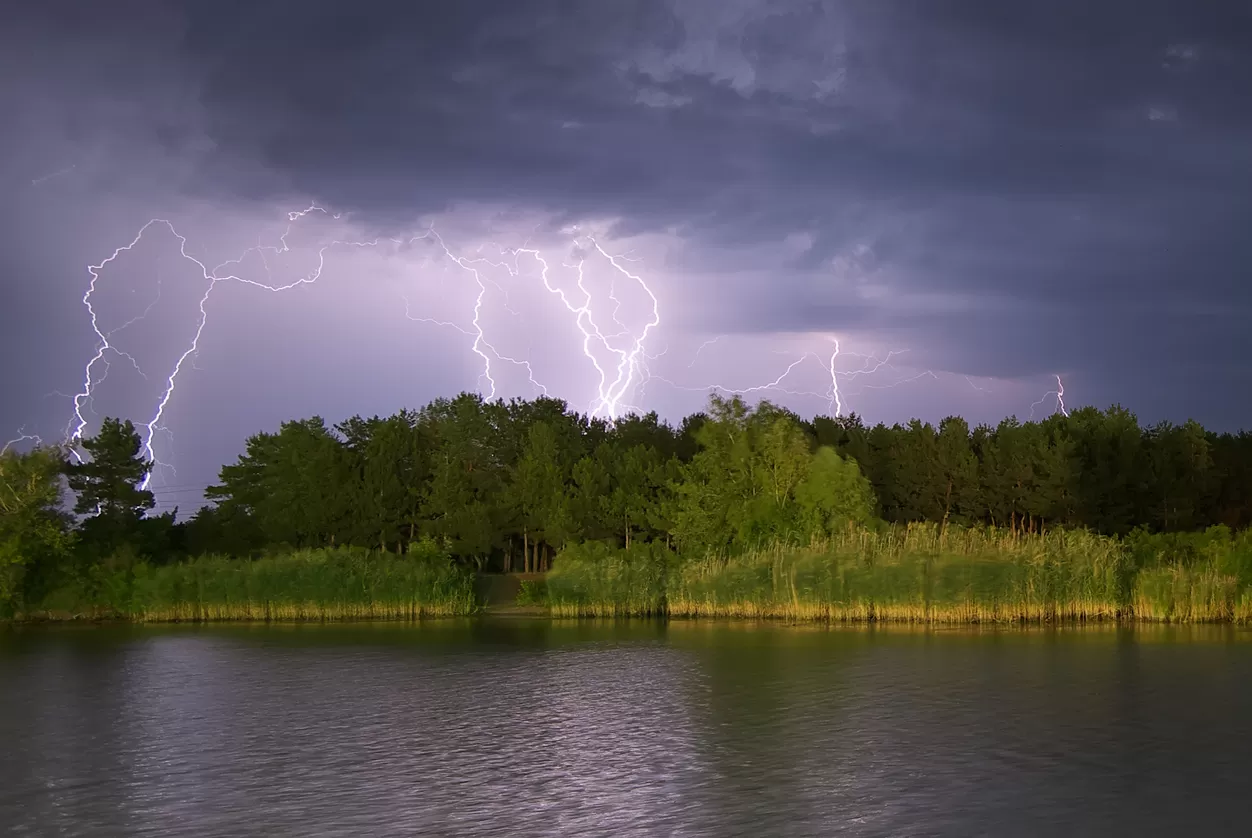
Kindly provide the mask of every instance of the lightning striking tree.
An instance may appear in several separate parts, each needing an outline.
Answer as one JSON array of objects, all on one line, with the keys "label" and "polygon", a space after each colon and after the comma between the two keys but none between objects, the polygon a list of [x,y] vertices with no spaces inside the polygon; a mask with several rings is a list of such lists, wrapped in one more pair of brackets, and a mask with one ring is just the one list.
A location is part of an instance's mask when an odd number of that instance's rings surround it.
[{"label": "lightning striking tree", "polygon": [[97,544],[110,551],[136,533],[146,512],[155,506],[154,493],[141,487],[151,469],[151,461],[143,457],[143,442],[131,421],[105,418],[96,436],[79,440],[79,446],[89,454],[89,459],[67,462],[64,468],[70,488],[78,495],[74,510],[77,514],[89,516],[83,528]]}]

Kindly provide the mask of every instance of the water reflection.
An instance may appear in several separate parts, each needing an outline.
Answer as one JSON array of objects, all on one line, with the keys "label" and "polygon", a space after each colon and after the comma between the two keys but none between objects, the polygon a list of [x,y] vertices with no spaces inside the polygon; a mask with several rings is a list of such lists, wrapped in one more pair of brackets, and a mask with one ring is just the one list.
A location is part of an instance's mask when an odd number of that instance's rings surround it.
[{"label": "water reflection", "polygon": [[556,624],[516,619],[401,626],[43,629],[0,633],[0,830],[20,835],[813,835],[1124,834],[1235,827],[1249,779],[1243,753],[1252,732],[1252,643],[1233,629],[1006,631],[841,630],[693,623]]}]

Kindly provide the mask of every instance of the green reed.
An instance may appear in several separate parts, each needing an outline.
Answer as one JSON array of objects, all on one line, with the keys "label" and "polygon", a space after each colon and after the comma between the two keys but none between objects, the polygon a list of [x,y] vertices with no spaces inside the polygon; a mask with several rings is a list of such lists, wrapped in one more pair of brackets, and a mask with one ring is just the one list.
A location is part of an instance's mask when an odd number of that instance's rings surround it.
[{"label": "green reed", "polygon": [[1252,531],[1233,536],[1225,527],[1215,527],[1205,532],[1161,535],[1141,535],[1128,540],[1128,547],[1140,567],[1135,576],[1131,594],[1133,612],[1142,619],[1176,622],[1252,621]]},{"label": "green reed", "polygon": [[585,617],[650,616],[664,614],[666,609],[666,586],[674,556],[662,544],[642,543],[627,549],[614,549],[597,541],[568,546],[559,555],[547,577],[547,588],[550,611],[553,617]]},{"label": "green reed", "polygon": [[1026,534],[987,529],[960,529],[921,524],[883,530],[850,529],[829,540],[804,546],[777,546],[730,557],[681,558],[655,545],[638,545],[628,551],[583,545],[560,554],[548,579],[552,612],[558,616],[638,616],[661,613],[674,617],[722,617],[830,621],[890,621],[932,623],[1009,622],[1054,622],[1129,619],[1160,621],[1252,620],[1252,537],[1220,530],[1176,536],[1157,544],[1150,535],[1121,540],[1076,530]]},{"label": "green reed", "polygon": [[251,561],[217,557],[206,557],[158,567],[138,562],[122,568],[96,568],[90,578],[55,592],[32,616],[110,617],[142,621],[411,619],[469,614],[476,609],[472,574],[440,556],[421,553],[397,555],[352,548],[295,551]]},{"label": "green reed", "polygon": [[1079,531],[1020,536],[987,530],[943,530],[933,526],[919,525],[879,532],[852,529],[828,541],[801,547],[776,547],[726,559],[708,559],[687,563],[673,581],[668,603],[671,616],[734,616],[837,621],[982,622],[1081,620],[1112,618],[1119,615],[1123,554],[1114,543]]}]

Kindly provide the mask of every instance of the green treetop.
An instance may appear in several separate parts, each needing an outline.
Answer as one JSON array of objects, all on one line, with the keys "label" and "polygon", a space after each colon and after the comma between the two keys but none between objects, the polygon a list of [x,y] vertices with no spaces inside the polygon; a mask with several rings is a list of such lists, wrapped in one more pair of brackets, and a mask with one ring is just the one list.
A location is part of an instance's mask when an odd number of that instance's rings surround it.
[{"label": "green treetop", "polygon": [[153,493],[139,487],[151,469],[151,463],[141,455],[142,442],[131,421],[105,418],[96,437],[82,439],[79,444],[91,457],[85,462],[67,462],[65,469],[70,487],[78,496],[74,511],[79,514],[94,515],[120,524],[137,521],[156,504]]}]

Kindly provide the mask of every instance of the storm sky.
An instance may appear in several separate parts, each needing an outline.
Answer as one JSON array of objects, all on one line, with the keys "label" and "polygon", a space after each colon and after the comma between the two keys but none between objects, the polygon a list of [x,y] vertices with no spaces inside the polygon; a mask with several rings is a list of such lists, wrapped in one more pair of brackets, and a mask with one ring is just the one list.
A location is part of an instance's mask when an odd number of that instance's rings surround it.
[{"label": "storm sky", "polygon": [[[830,361],[835,358],[842,409],[874,421],[936,420],[957,412],[974,422],[1029,416],[1034,403],[1054,389],[1061,375],[1068,407],[1122,403],[1147,423],[1193,418],[1222,431],[1252,425],[1252,11],[1246,2],[802,2],[802,0],[127,0],[6,4],[0,13],[0,443],[23,429],[59,441],[98,345],[82,296],[98,266],[155,216],[186,238],[185,251],[209,267],[242,256],[215,286],[179,251],[180,241],[163,223],[99,271],[92,307],[116,350],[95,366],[92,399],[79,399],[89,434],[104,414],[147,424],[186,354],[157,430],[154,451],[177,470],[161,470],[158,494],[165,506],[192,501],[246,438],[287,418],[385,413],[467,389],[530,397],[544,388],[580,409],[596,409],[600,364],[612,382],[622,354],[640,346],[614,410],[655,409],[673,419],[700,407],[712,385],[751,391],[811,415],[831,411]],[[609,343],[583,342],[592,320]],[[190,354],[203,300],[208,318]],[[1034,406],[1036,417],[1056,409],[1055,397]]]}]

